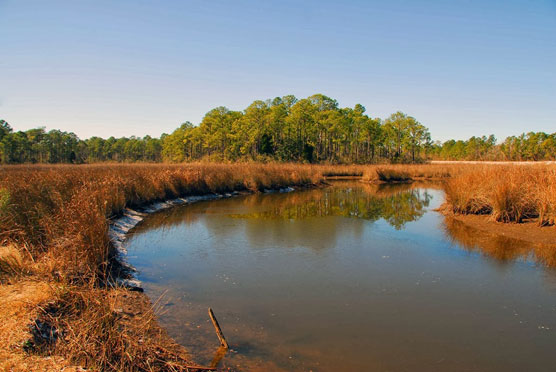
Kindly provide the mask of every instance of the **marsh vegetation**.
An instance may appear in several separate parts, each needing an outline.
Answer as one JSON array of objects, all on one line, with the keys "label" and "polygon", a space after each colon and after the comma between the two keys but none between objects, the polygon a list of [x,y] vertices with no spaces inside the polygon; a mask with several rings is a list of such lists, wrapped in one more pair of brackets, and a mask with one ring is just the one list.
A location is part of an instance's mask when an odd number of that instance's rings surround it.
[{"label": "marsh vegetation", "polygon": [[[29,334],[29,324],[24,320],[5,323],[1,352],[5,360],[22,360],[30,356],[52,355],[63,359],[60,365],[76,364],[106,370],[165,370],[170,366],[178,370],[188,363],[184,350],[169,340],[158,326],[150,305],[131,319],[120,311],[130,296],[127,290],[113,287],[115,275],[123,275],[113,259],[114,252],[107,235],[110,220],[125,209],[180,196],[237,191],[257,192],[289,186],[311,187],[324,185],[327,176],[359,176],[368,196],[352,198],[354,194],[345,194],[340,204],[330,204],[330,198],[308,197],[311,193],[292,194],[275,212],[294,220],[308,215],[322,218],[346,216],[347,205],[351,218],[370,221],[390,221],[392,228],[402,229],[407,222],[418,220],[427,208],[427,195],[413,191],[419,180],[436,180],[445,191],[447,204],[443,209],[454,214],[484,214],[495,220],[505,222],[526,222],[531,220],[549,230],[553,230],[555,207],[555,171],[553,166],[539,165],[524,166],[430,165],[331,165],[242,163],[230,164],[193,163],[183,165],[138,164],[58,165],[28,165],[2,166],[0,174],[0,238],[2,249],[0,257],[0,278],[6,291],[16,287],[28,292],[26,319],[35,319],[57,331],[56,342],[40,343]],[[394,180],[407,182],[398,187],[409,188],[405,196],[392,195],[379,185]],[[539,262],[555,262],[551,250],[538,250]],[[5,294],[2,306],[7,309],[20,302]],[[270,211],[257,211],[262,218]],[[267,199],[262,198],[256,202],[264,205]],[[9,365],[24,368],[16,361]]]}]

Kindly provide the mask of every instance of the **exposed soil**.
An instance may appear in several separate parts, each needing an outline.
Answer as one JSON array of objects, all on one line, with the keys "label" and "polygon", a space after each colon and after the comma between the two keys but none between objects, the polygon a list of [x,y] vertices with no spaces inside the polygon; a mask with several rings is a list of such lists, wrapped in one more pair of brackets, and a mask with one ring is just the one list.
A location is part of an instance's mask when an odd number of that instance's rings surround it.
[{"label": "exposed soil", "polygon": [[492,234],[502,235],[508,238],[520,240],[535,244],[556,245],[556,226],[539,226],[535,220],[527,220],[522,223],[507,223],[497,222],[492,219],[490,215],[465,215],[455,214],[446,208],[441,208],[439,211],[448,217],[460,221],[469,226],[478,230],[485,231]]}]

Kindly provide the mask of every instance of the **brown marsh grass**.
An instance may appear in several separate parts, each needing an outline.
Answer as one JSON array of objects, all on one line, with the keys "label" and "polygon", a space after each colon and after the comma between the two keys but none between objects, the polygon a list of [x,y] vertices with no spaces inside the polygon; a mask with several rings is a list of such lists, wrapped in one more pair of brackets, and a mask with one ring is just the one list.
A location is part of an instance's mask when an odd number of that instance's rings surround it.
[{"label": "brown marsh grass", "polygon": [[8,245],[6,246],[0,246],[0,283],[11,281],[15,279],[19,279],[23,275],[30,272],[29,268],[24,262],[21,254],[19,250],[12,245]]},{"label": "brown marsh grass", "polygon": [[490,214],[494,220],[501,222],[522,222],[527,219],[536,219],[539,225],[553,225],[556,217],[556,167],[551,165],[494,165],[484,166],[478,165],[447,180],[445,184],[446,201],[452,212],[460,214]]},{"label": "brown marsh grass", "polygon": [[407,171],[396,169],[381,168],[377,168],[376,171],[379,180],[383,182],[405,182],[412,181],[412,177]]},{"label": "brown marsh grass", "polygon": [[455,165],[433,164],[408,164],[406,165],[399,164],[395,165],[371,165],[365,166],[363,173],[363,181],[372,182],[382,181],[383,182],[401,181],[420,180],[442,180],[463,172],[472,167],[468,165]]},{"label": "brown marsh grass", "polygon": [[446,164],[400,164],[392,165],[386,164],[358,165],[345,165],[323,164],[319,164],[310,166],[324,177],[361,177],[362,180],[371,182],[379,180],[379,171],[396,173],[395,172],[407,174],[413,179],[442,179],[458,173],[467,168],[471,168],[471,165],[457,164],[458,165]]}]

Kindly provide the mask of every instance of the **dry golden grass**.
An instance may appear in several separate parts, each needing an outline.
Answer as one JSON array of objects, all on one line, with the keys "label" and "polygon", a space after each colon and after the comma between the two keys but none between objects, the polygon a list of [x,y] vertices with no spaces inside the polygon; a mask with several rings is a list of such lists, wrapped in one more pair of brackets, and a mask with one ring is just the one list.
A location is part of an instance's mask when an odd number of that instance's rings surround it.
[{"label": "dry golden grass", "polygon": [[549,165],[490,165],[488,166],[476,166],[449,179],[445,185],[446,199],[449,206],[454,213],[467,214],[490,214],[494,220],[501,222],[521,222],[526,219],[536,218],[540,225],[554,224],[556,213],[556,167]]},{"label": "dry golden grass", "polygon": [[396,172],[401,172],[406,173],[413,179],[441,179],[449,177],[460,172],[465,169],[472,166],[460,164],[455,165],[449,164],[405,164],[389,165],[383,164],[379,165],[375,164],[371,165],[330,165],[323,164],[319,165],[312,165],[311,168],[319,173],[324,177],[344,177],[349,176],[362,177],[362,180],[371,182],[380,180],[377,171]]},{"label": "dry golden grass", "polygon": [[471,165],[454,165],[432,164],[416,164],[418,165],[409,164],[405,165],[399,164],[397,165],[372,165],[364,166],[363,176],[363,180],[369,182],[374,182],[378,181],[389,182],[394,181],[395,178],[401,178],[405,181],[414,180],[442,180],[464,172],[466,169],[470,169]]},{"label": "dry golden grass", "polygon": [[0,285],[0,371],[7,371],[21,372],[34,371],[71,371],[69,364],[63,357],[53,357],[49,358],[39,355],[29,355],[23,351],[23,347],[29,338],[29,325],[40,313],[41,305],[45,304],[53,295],[51,286],[47,283],[30,280],[24,280],[14,284]]},{"label": "dry golden grass", "polygon": [[324,177],[361,177],[368,166],[364,165],[346,165],[324,164],[320,164],[311,166],[318,171]]},{"label": "dry golden grass", "polygon": [[377,168],[376,171],[379,180],[383,182],[405,182],[412,181],[412,177],[407,171],[396,169],[381,168]]},{"label": "dry golden grass", "polygon": [[84,367],[89,370],[108,371],[180,371],[187,370],[186,352],[180,346],[169,342],[163,330],[156,325],[155,309],[147,303],[139,304],[135,301],[130,304],[135,309],[126,308],[126,297],[140,294],[120,289],[107,289],[75,287],[58,288],[55,299],[42,314],[42,320],[62,331],[59,337],[63,337],[64,341],[56,344],[55,350],[56,354],[64,355],[73,363]]},{"label": "dry golden grass", "polygon": [[24,262],[21,254],[19,250],[12,245],[5,246],[0,246],[0,283],[7,282],[16,279],[25,274],[30,272],[30,270]]},{"label": "dry golden grass", "polygon": [[536,210],[538,214],[538,220],[541,225],[556,225],[556,168],[552,167],[544,172],[540,172],[533,175],[533,184],[535,185],[533,193],[536,205]]}]

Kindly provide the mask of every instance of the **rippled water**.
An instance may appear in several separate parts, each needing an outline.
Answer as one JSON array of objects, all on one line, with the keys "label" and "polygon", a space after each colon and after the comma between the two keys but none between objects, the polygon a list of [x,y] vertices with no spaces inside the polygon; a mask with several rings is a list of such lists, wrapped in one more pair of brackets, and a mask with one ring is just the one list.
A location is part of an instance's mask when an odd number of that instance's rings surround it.
[{"label": "rippled water", "polygon": [[342,370],[387,371],[550,371],[556,369],[556,250],[473,230],[434,211],[442,202],[443,193],[435,188],[410,186],[382,187],[352,182],[335,182],[329,188],[284,194],[252,195],[179,207],[150,216],[135,231],[128,241],[129,262],[138,268],[147,294],[154,300],[160,299],[160,321],[174,338],[187,347],[201,364],[210,364],[219,343],[207,314],[207,307],[213,308],[232,349],[219,365],[241,370],[287,371],[335,371]]}]

